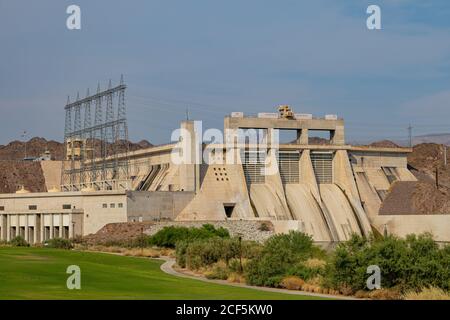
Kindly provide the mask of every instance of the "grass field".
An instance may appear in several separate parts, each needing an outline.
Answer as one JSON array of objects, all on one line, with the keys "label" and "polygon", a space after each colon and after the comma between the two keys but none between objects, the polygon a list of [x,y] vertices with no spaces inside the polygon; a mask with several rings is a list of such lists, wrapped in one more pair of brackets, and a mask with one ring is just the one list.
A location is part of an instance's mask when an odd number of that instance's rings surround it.
[{"label": "grass field", "polygon": [[[166,274],[160,270],[161,261],[148,259],[119,256],[107,254],[39,248],[19,248],[1,247],[0,252],[0,299],[312,299],[312,297],[258,291],[258,290],[206,283],[198,280],[180,278]],[[78,265],[81,269],[81,290],[67,290],[66,281],[70,275],[66,274],[66,270],[69,265]]]}]

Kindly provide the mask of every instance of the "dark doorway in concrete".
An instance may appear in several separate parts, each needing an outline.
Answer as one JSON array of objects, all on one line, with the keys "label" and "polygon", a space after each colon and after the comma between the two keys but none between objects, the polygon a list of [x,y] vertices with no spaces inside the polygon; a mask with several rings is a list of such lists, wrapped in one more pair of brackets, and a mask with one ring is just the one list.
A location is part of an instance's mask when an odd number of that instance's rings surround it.
[{"label": "dark doorway in concrete", "polygon": [[10,237],[11,239],[15,238],[17,234],[16,229],[16,227],[11,227],[11,232]]},{"label": "dark doorway in concrete", "polygon": [[63,229],[63,238],[65,239],[69,239],[69,228],[68,226],[64,226]]},{"label": "dark doorway in concrete", "polygon": [[227,217],[227,218],[231,218],[234,211],[235,206],[234,202],[233,204],[227,203],[225,204],[224,202],[224,207],[225,213]]},{"label": "dark doorway in concrete", "polygon": [[44,232],[44,239],[43,239],[44,241],[50,239],[50,226],[46,226]]},{"label": "dark doorway in concrete", "polygon": [[32,244],[35,242],[34,239],[34,227],[29,227],[28,230],[28,242]]},{"label": "dark doorway in concrete", "polygon": [[53,238],[60,238],[60,228],[55,226],[53,229]]}]

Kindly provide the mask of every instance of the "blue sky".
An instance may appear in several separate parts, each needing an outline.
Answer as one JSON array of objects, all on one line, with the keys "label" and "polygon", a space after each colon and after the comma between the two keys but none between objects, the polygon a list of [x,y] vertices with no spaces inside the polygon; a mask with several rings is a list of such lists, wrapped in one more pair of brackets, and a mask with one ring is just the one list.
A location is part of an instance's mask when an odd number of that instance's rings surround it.
[{"label": "blue sky", "polygon": [[[328,1],[272,0],[183,1],[167,0],[118,1],[108,0],[42,0],[38,1],[0,0],[0,133],[0,145],[19,138],[22,131],[27,130],[30,135],[62,140],[64,121],[63,108],[68,95],[85,94],[87,87],[94,91],[99,81],[104,88],[110,78],[117,83],[122,72],[128,85],[127,96],[128,119],[131,140],[147,139],[155,143],[169,142],[172,131],[184,117],[188,106],[191,118],[204,121],[204,127],[223,128],[223,115],[233,111],[252,113],[274,111],[277,104],[290,104],[297,113],[336,114],[345,118],[348,140],[383,139],[406,139],[408,123],[413,125],[415,135],[450,131],[450,2],[442,0]],[[66,7],[71,4],[80,5],[82,13],[82,30],[70,32],[66,27]],[[366,8],[370,3],[381,6],[382,30],[370,31],[366,29]]]}]

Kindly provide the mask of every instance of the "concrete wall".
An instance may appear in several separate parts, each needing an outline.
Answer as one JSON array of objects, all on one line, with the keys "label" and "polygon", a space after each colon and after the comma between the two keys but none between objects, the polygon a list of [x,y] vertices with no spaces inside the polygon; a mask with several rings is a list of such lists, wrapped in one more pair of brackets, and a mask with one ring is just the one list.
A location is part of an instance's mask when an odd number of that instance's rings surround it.
[{"label": "concrete wall", "polygon": [[[275,234],[273,221],[261,220],[256,219],[254,220],[237,220],[229,219],[231,220],[217,221],[213,220],[199,221],[180,221],[162,222],[158,222],[147,227],[148,229],[144,231],[147,234],[152,235],[167,226],[179,226],[200,228],[205,224],[211,224],[216,228],[224,228],[228,230],[231,236],[241,236],[244,240],[248,240],[262,242],[266,240],[270,237]],[[289,228],[282,229],[288,231]],[[265,225],[264,229],[260,226]]]},{"label": "concrete wall", "polygon": [[350,156],[354,162],[353,165],[363,167],[382,167],[380,166],[389,167],[400,167],[407,168],[407,161],[406,152],[401,153],[397,152],[381,152],[365,151],[350,151]]},{"label": "concrete wall", "polygon": [[151,221],[163,219],[167,219],[174,220],[193,198],[195,193],[191,192],[142,192],[135,191],[127,193],[127,221]]},{"label": "concrete wall", "polygon": [[[91,234],[96,232],[108,223],[119,222],[127,222],[127,198],[125,193],[97,194],[89,194],[82,197],[83,202],[82,204],[84,213],[83,222],[83,235]],[[105,204],[107,208],[103,208]]]},{"label": "concrete wall", "polygon": [[41,161],[40,164],[44,175],[46,188],[48,190],[55,188],[59,189],[61,184],[61,179],[62,161]]},{"label": "concrete wall", "polygon": [[402,215],[385,215],[372,218],[373,223],[378,230],[383,234],[384,230],[386,229],[388,234],[394,234],[401,237],[404,237],[409,234],[420,234],[426,232],[432,233],[436,241],[446,242],[450,242],[450,215],[410,215],[406,216]]}]

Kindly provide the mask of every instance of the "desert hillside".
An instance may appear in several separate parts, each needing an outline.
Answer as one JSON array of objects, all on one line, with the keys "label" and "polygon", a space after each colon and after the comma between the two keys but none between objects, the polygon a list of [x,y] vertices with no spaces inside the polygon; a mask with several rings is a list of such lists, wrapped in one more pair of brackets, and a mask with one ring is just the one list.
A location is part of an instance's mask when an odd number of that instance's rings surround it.
[{"label": "desert hillside", "polygon": [[[0,145],[0,193],[13,193],[23,186],[28,190],[34,192],[46,192],[45,179],[41,166],[39,162],[29,161],[22,161],[26,157],[31,158],[41,156],[45,151],[49,151],[53,160],[62,160],[64,157],[64,144],[53,140],[47,140],[43,138],[35,137],[25,143],[21,141],[13,141],[6,145]],[[135,143],[129,143],[129,150],[132,151],[150,147],[153,145],[145,140]],[[118,150],[124,149],[125,144],[120,144]]]}]

